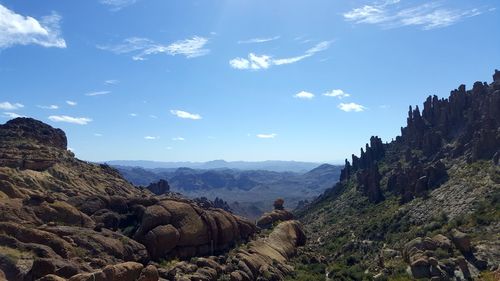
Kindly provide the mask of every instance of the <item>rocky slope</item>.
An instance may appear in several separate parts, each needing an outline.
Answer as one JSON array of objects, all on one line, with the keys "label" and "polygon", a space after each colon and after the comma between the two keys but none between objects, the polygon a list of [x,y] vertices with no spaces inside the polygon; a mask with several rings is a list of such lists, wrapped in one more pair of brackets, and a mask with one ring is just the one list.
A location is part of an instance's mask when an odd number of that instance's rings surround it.
[{"label": "rocky slope", "polygon": [[[78,160],[66,147],[67,143],[64,132],[36,120],[27,118],[17,118],[0,126],[0,280],[109,280],[157,280],[165,264],[175,265],[178,259],[189,259],[194,257],[220,254],[224,256],[236,245],[252,239],[257,230],[256,226],[247,220],[224,210],[168,193],[158,196],[148,190],[135,187],[122,178],[116,170],[106,165],[93,164]],[[160,182],[149,189],[162,193],[168,189],[168,183]],[[292,233],[279,243],[301,244],[288,239],[294,239]],[[168,280],[211,280],[213,279],[181,278]],[[293,228],[300,234],[299,224],[293,224]],[[284,253],[287,259],[290,254],[288,247]]]},{"label": "rocky slope", "polygon": [[401,135],[389,143],[384,143],[375,135],[357,157],[353,155],[351,161],[346,160],[339,182],[313,202],[296,213],[306,228],[306,233],[310,238],[305,249],[296,261],[299,268],[294,280],[307,280],[311,276],[333,280],[360,280],[374,278],[378,280],[409,280],[413,278],[425,278],[433,280],[456,280],[471,279],[498,280],[500,260],[500,169],[499,165],[500,145],[500,72],[495,71],[493,83],[476,82],[470,91],[463,85],[451,92],[449,98],[441,99],[436,96],[427,97],[421,112],[419,106],[409,109],[406,127],[401,129]]}]

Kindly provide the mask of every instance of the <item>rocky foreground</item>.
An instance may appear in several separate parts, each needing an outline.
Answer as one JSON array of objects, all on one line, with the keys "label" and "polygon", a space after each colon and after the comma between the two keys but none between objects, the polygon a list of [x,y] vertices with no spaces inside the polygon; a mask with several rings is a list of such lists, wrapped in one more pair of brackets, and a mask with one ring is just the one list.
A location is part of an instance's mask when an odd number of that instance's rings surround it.
[{"label": "rocky foreground", "polygon": [[0,280],[97,280],[116,281],[139,280],[143,281],[164,280],[216,280],[224,276],[236,280],[281,280],[290,269],[285,263],[295,252],[297,246],[304,244],[305,236],[298,221],[290,221],[279,224],[270,234],[257,239],[258,228],[250,221],[218,208],[212,208],[170,193],[158,196],[146,189],[140,189],[127,182],[112,167],[79,161],[67,148],[67,141],[64,132],[36,120],[27,118],[17,118],[0,126]]}]

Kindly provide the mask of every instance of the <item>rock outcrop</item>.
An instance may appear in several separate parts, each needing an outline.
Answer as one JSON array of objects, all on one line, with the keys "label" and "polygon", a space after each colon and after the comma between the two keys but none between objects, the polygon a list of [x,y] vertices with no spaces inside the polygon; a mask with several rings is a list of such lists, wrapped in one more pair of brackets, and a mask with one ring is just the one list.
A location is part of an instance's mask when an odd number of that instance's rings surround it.
[{"label": "rock outcrop", "polygon": [[[427,97],[421,112],[418,106],[409,108],[406,127],[401,128],[401,134],[391,144],[383,144],[380,138],[373,136],[359,156],[352,155],[351,163],[346,158],[344,168],[341,173],[340,181],[347,181],[356,174],[360,190],[373,202],[380,202],[383,198],[380,182],[379,167],[380,161],[389,158],[395,158],[394,148],[405,155],[404,165],[398,164],[392,171],[392,175],[388,184],[388,190],[400,194],[403,202],[407,202],[416,197],[420,197],[438,186],[447,179],[446,167],[439,159],[465,157],[469,162],[483,159],[491,160],[500,150],[500,92],[497,88],[498,80],[498,71],[493,76],[494,82],[490,85],[480,82],[474,83],[472,89],[467,91],[465,85],[461,85],[450,93],[450,97],[446,99],[439,99],[436,95]],[[391,154],[386,156],[389,145]]]},{"label": "rock outcrop", "polygon": [[170,191],[170,187],[167,181],[162,179],[158,181],[159,182],[149,184],[146,188],[147,189],[153,193],[157,195],[165,194],[166,193]]},{"label": "rock outcrop", "polygon": [[292,220],[294,217],[292,213],[284,209],[284,200],[280,198],[281,199],[277,199],[274,203],[274,207],[275,209],[273,211],[264,213],[257,221],[257,226],[261,228],[270,228],[276,223],[285,221]]},{"label": "rock outcrop", "polygon": [[474,256],[468,236],[458,230],[453,229],[449,238],[441,234],[438,234],[432,238],[427,237],[421,238],[416,238],[407,243],[404,248],[403,253],[404,260],[409,264],[412,276],[417,279],[422,278],[427,278],[433,280],[461,280],[463,279],[470,280],[478,277],[478,272],[487,268],[489,263]]},{"label": "rock outcrop", "polygon": [[[408,270],[413,278],[426,278],[432,280],[469,280],[475,278],[491,279],[490,274],[498,271],[500,246],[498,242],[498,205],[500,193],[499,161],[500,157],[500,73],[495,71],[493,84],[477,82],[468,90],[463,84],[451,92],[449,98],[428,97],[422,107],[409,107],[405,128],[401,128],[401,135],[385,144],[376,136],[357,155],[346,161],[339,182],[313,201],[293,213],[304,223],[308,242],[297,262],[301,268],[313,269],[327,267],[327,280],[361,280],[365,279],[386,280],[408,279]],[[309,256],[325,256],[324,262],[318,265],[309,262]],[[408,241],[419,236],[405,246],[403,241]],[[323,274],[317,274],[316,278],[323,278]],[[399,252],[403,252],[404,258],[400,257]]]},{"label": "rock outcrop", "polygon": [[[176,258],[187,259],[200,255],[223,254],[236,244],[245,242],[253,236],[257,229],[250,221],[213,206],[202,206],[196,202],[168,192],[168,182],[161,181],[148,189],[138,188],[125,181],[116,170],[107,165],[89,163],[78,160],[66,149],[67,143],[64,132],[36,120],[27,118],[19,118],[10,121],[0,127],[0,270],[7,280],[63,280],[138,280],[145,281],[158,279],[156,270],[145,265],[162,260]],[[157,197],[153,192],[163,195]]]},{"label": "rock outcrop", "polygon": [[168,280],[204,280],[208,281],[225,280],[247,281],[262,280],[283,280],[286,275],[294,270],[286,262],[295,255],[297,247],[305,244],[306,238],[301,225],[298,221],[287,221],[281,223],[276,226],[268,237],[262,238],[252,241],[230,253],[228,257],[219,257],[199,258],[190,263],[186,262],[181,262],[175,265],[169,271],[160,271],[160,276]]}]

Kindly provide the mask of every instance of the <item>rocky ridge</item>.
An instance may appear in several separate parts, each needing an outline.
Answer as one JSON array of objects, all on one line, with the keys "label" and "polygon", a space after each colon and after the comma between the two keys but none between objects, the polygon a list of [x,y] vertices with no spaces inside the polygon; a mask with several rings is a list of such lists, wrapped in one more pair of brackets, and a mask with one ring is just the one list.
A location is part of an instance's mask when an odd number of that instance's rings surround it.
[{"label": "rocky ridge", "polygon": [[[17,118],[0,127],[0,276],[9,280],[158,280],[158,269],[164,261],[220,254],[224,255],[236,245],[252,239],[258,230],[253,223],[222,209],[184,198],[177,194],[166,192],[169,183],[161,182],[147,189],[135,187],[122,178],[116,170],[106,165],[89,163],[76,159],[71,151],[67,151],[67,142],[64,132],[36,120],[28,118]],[[159,190],[164,195],[158,196],[152,192]]]},{"label": "rocky ridge", "polygon": [[[500,144],[500,71],[495,71],[492,84],[477,81],[469,91],[463,84],[452,91],[449,98],[428,97],[424,103],[423,109],[410,107],[406,127],[401,129],[401,135],[389,143],[385,143],[374,135],[358,156],[354,155],[346,161],[340,177],[340,182],[309,204],[295,213],[304,224],[309,241],[296,262],[307,268],[322,268],[329,279],[359,280],[366,278],[375,278],[381,280],[407,278],[407,267],[411,277],[418,278],[423,271],[426,278],[445,280],[477,279],[496,274],[499,269],[500,259],[497,254],[500,250],[499,238],[500,228],[500,170],[499,166]],[[449,252],[428,242],[438,235],[453,240],[455,233],[464,233],[470,240],[470,250],[464,254],[455,243]],[[424,252],[415,256],[412,247]]]}]

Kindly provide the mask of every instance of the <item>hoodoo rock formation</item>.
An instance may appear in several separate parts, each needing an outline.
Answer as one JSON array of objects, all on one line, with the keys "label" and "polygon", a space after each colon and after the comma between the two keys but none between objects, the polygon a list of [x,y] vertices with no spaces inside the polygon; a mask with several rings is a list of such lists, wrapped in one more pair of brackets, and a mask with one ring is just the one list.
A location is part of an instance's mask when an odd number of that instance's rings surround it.
[{"label": "hoodoo rock formation", "polygon": [[359,156],[353,155],[351,160],[346,160],[338,183],[309,204],[296,211],[296,215],[304,224],[308,242],[297,262],[304,268],[318,268],[318,261],[323,260],[328,280],[404,280],[422,278],[433,280],[497,280],[500,273],[500,246],[498,242],[500,189],[500,72],[496,69],[492,83],[476,82],[468,91],[463,84],[451,92],[449,98],[428,97],[422,107],[409,107],[405,128],[401,128],[401,135],[386,144],[379,137],[373,136],[361,151]]}]

